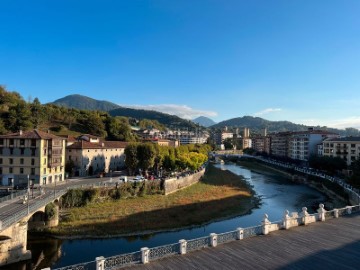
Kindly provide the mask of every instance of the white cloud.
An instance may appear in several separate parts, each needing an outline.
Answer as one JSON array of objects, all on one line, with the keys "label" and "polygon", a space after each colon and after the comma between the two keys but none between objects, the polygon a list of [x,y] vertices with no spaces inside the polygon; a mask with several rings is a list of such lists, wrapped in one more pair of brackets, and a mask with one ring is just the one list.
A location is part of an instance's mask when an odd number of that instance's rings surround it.
[{"label": "white cloud", "polygon": [[168,104],[161,104],[157,105],[122,105],[120,106],[137,109],[151,110],[178,116],[185,119],[193,119],[200,116],[212,117],[216,117],[217,116],[217,112],[212,111],[208,111],[198,110],[190,107],[186,105]]},{"label": "white cloud", "polygon": [[327,126],[336,128],[343,129],[349,127],[360,129],[360,116],[354,116],[348,118],[335,120],[328,123]]},{"label": "white cloud", "polygon": [[275,112],[279,112],[283,110],[280,108],[268,108],[266,109],[265,109],[261,111],[255,113],[254,116],[260,116],[271,113]]}]

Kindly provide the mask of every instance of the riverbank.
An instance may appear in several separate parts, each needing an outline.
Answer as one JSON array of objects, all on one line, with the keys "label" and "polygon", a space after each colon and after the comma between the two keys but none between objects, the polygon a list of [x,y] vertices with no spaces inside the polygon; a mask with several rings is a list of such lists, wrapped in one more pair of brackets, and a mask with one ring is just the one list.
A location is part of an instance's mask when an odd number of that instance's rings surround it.
[{"label": "riverbank", "polygon": [[[265,163],[255,160],[248,161],[246,160],[241,160],[236,163],[242,165],[252,170],[265,174],[266,172],[271,173],[276,173],[281,175],[287,178],[291,182],[304,184],[324,194],[326,197],[325,201],[321,202],[325,205],[326,209],[330,210],[334,208],[340,208],[348,205],[348,198],[347,194],[337,188],[340,188],[335,184],[328,181],[322,179],[318,179],[313,176],[306,176],[298,174],[290,173],[290,169],[284,169],[280,167],[275,167]],[[314,205],[314,209],[318,207],[318,205]]]},{"label": "riverbank", "polygon": [[138,235],[202,225],[213,221],[246,214],[258,205],[258,200],[254,197],[254,193],[244,178],[227,171],[222,170],[209,165],[205,174],[200,182],[189,187],[167,196],[155,195],[97,203],[91,203],[84,207],[66,209],[60,210],[61,218],[59,226],[43,232],[54,237],[63,238],[103,238],[128,235]]}]

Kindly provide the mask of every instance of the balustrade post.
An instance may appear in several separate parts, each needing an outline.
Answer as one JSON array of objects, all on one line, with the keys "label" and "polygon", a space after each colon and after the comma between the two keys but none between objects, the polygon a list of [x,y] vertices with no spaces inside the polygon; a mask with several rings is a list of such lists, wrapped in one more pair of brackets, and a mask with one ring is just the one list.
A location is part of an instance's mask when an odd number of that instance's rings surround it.
[{"label": "balustrade post", "polygon": [[237,240],[242,240],[244,236],[244,229],[239,227],[238,229],[237,227]]},{"label": "balustrade post", "polygon": [[211,247],[216,247],[217,245],[217,234],[215,233],[211,233],[210,236],[210,243]]},{"label": "balustrade post", "polygon": [[302,210],[302,221],[303,225],[307,225],[308,223],[308,217],[309,215],[307,211],[307,207],[303,207]]},{"label": "balustrade post", "polygon": [[105,268],[105,258],[102,256],[98,257],[95,258],[96,262],[96,270],[104,270]]},{"label": "balustrade post", "polygon": [[181,239],[180,241],[179,239],[180,254],[182,255],[186,254],[187,250],[187,241],[185,239]]},{"label": "balustrade post", "polygon": [[350,215],[352,212],[352,207],[350,206],[346,206],[347,215],[348,213]]},{"label": "balustrade post", "polygon": [[338,209],[334,209],[334,216],[335,218],[339,218],[339,210]]},{"label": "balustrade post", "polygon": [[264,217],[262,223],[262,232],[265,236],[266,235],[269,233],[269,227],[271,224],[271,223],[268,218],[268,215],[266,214],[264,214]]},{"label": "balustrade post", "polygon": [[149,248],[145,247],[144,247],[142,248],[141,249],[141,262],[144,264],[149,263],[149,252],[150,252]]},{"label": "balustrade post", "polygon": [[319,204],[319,209],[317,211],[319,215],[319,221],[325,221],[325,216],[326,210],[324,208],[324,204]]},{"label": "balustrade post", "polygon": [[285,210],[283,222],[284,226],[285,229],[287,230],[291,227],[290,220],[291,219],[289,215],[289,211],[287,210]]}]

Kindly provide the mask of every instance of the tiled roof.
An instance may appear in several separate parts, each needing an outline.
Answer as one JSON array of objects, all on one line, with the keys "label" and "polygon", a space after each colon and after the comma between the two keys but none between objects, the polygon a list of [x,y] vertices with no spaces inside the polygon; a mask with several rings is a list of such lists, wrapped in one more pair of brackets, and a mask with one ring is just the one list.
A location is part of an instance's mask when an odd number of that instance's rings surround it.
[{"label": "tiled roof", "polygon": [[50,133],[34,129],[35,130],[25,131],[21,131],[14,133],[4,135],[0,135],[0,138],[6,138],[13,139],[11,138],[18,139],[65,139],[63,138]]},{"label": "tiled roof", "polygon": [[100,143],[93,143],[85,141],[78,141],[67,147],[69,149],[102,149],[121,148],[125,148],[128,144],[128,142],[116,141],[104,141]]}]

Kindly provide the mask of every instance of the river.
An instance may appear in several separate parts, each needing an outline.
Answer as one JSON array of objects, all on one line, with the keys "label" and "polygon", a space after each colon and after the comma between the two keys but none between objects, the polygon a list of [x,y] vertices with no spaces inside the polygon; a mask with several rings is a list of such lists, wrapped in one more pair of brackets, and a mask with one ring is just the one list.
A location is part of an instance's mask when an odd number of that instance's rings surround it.
[{"label": "river", "polygon": [[105,239],[62,240],[54,239],[41,239],[29,235],[28,244],[28,249],[31,250],[33,257],[32,262],[13,265],[12,268],[8,266],[6,269],[41,269],[47,267],[56,268],[78,263],[92,261],[99,256],[109,257],[119,254],[137,251],[144,247],[153,247],[178,242],[179,239],[192,239],[208,235],[211,233],[220,233],[233,230],[239,227],[245,227],[259,225],[265,213],[269,215],[270,221],[276,221],[281,219],[286,209],[292,212],[296,211],[299,212],[303,206],[307,206],[310,213],[314,211],[311,207],[327,199],[325,195],[312,188],[302,184],[294,183],[281,174],[268,170],[260,169],[255,171],[245,167],[231,163],[217,165],[220,169],[229,170],[235,174],[244,176],[248,182],[252,185],[256,195],[260,198],[261,204],[258,209],[253,209],[249,214],[220,221],[213,222],[205,225],[189,229],[183,229],[175,231],[151,234],[140,236],[124,237]]}]

